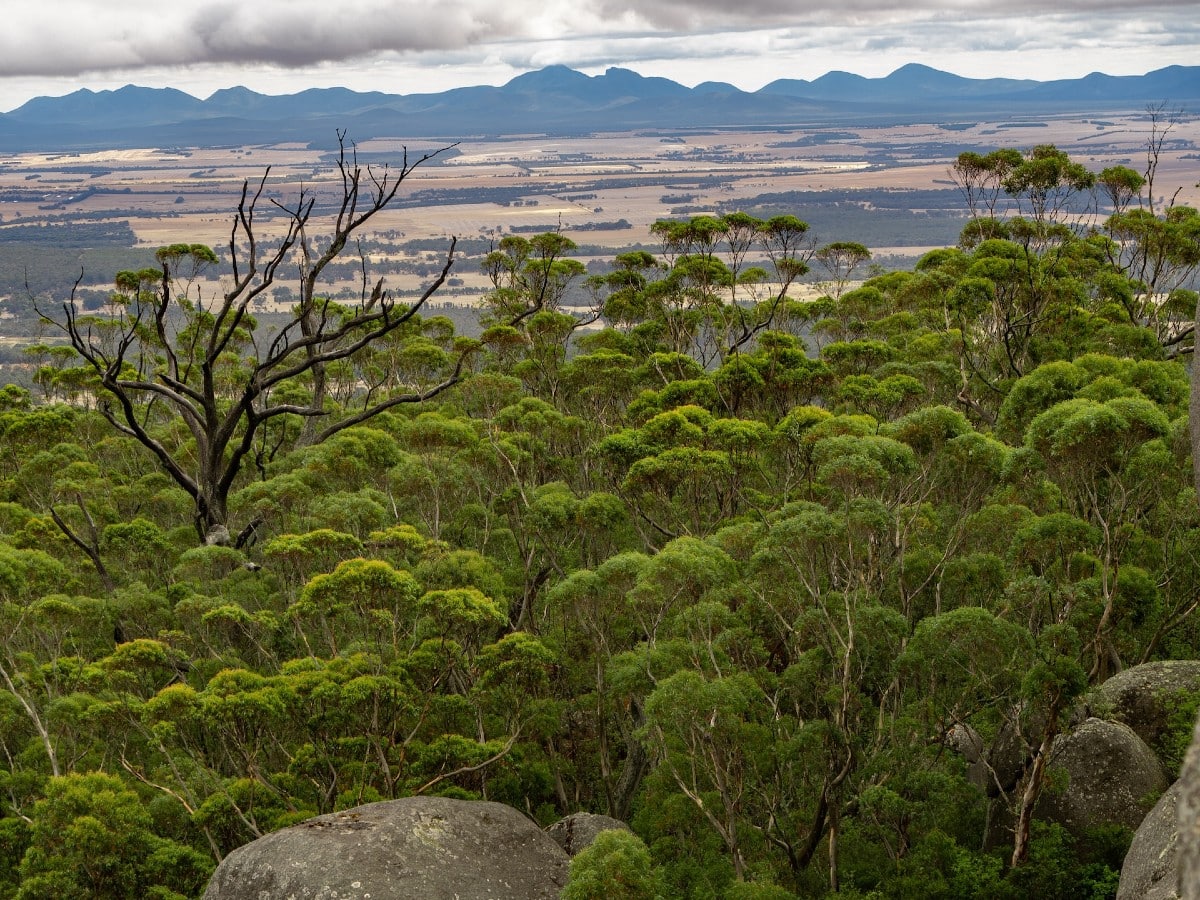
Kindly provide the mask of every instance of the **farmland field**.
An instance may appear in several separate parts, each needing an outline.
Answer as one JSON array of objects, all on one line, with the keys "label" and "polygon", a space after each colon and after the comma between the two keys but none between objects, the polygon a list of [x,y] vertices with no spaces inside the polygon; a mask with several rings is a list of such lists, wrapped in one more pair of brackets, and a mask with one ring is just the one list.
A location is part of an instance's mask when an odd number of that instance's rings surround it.
[{"label": "farmland field", "polygon": [[[440,266],[451,235],[461,240],[453,287],[443,295],[468,302],[485,288],[477,261],[499,235],[560,228],[580,245],[579,259],[598,264],[622,249],[652,240],[647,227],[657,219],[744,209],[757,215],[793,213],[811,224],[815,241],[853,240],[866,244],[878,259],[910,260],[930,248],[954,243],[966,212],[947,170],[958,152],[1053,143],[1095,171],[1120,163],[1141,170],[1150,126],[1143,112],[1100,120],[1069,116],[887,128],[829,127],[791,130],[615,133],[569,138],[534,136],[463,142],[418,169],[402,188],[397,204],[375,219],[365,237],[368,261],[385,265],[389,285],[399,292],[415,290]],[[0,297],[18,299],[30,293],[58,296],[82,273],[81,290],[105,290],[115,267],[149,259],[149,250],[173,242],[227,245],[231,218],[244,181],[267,177],[267,194],[286,202],[302,189],[317,194],[319,214],[329,213],[341,190],[334,158],[300,144],[217,148],[152,148],[73,154],[17,154],[0,162]],[[1176,123],[1162,153],[1155,193],[1189,204],[1200,204],[1200,118]],[[426,140],[372,140],[357,146],[360,162],[393,167],[437,147]],[[330,289],[352,291],[356,284],[350,272]]]}]

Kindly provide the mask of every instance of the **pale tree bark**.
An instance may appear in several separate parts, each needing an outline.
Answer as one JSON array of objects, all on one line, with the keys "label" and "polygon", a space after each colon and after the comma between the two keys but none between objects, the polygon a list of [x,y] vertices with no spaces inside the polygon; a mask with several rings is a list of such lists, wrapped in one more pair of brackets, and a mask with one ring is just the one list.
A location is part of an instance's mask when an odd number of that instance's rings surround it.
[{"label": "pale tree bark", "polygon": [[18,702],[27,715],[43,746],[51,769],[51,774],[56,777],[61,775],[55,742],[45,721],[31,699],[20,691],[6,666],[0,664],[0,676],[9,692]]}]

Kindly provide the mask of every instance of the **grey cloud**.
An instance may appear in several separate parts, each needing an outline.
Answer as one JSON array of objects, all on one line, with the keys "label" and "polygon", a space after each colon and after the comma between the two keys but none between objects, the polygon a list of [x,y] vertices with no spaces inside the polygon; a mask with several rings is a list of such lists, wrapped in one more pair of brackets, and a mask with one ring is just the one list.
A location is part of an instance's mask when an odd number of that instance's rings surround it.
[{"label": "grey cloud", "polygon": [[102,12],[98,0],[94,5],[95,28],[72,30],[59,18],[12,19],[0,38],[0,75],[53,75],[145,67],[221,63],[276,65],[287,68],[360,58],[379,53],[406,53],[468,47],[495,37],[509,37],[522,33],[520,21],[496,4],[472,0],[437,5],[413,0],[397,4],[378,0],[346,0],[337,4],[292,2],[177,4],[175,9],[140,18],[135,26],[122,26],[119,19]]},{"label": "grey cloud", "polygon": [[[689,49],[681,43],[665,42],[634,46],[601,44],[597,46],[587,45],[580,47],[580,52],[564,57],[557,53],[551,54],[530,49],[515,50],[502,54],[503,63],[518,71],[538,69],[568,59],[571,67],[581,71],[606,69],[610,67],[635,68],[641,62],[691,59],[697,57],[697,49],[693,40]],[[726,59],[738,58],[741,54],[734,48],[723,47],[704,52],[704,58],[716,63]]]},{"label": "grey cloud", "polygon": [[864,50],[875,52],[886,52],[897,48],[902,47],[906,44],[906,40],[900,36],[896,35],[887,35],[883,36],[872,37],[866,40],[863,45]]},{"label": "grey cloud", "polygon": [[[883,21],[935,19],[949,17],[958,21],[1045,16],[1048,11],[1044,0],[1017,0],[1001,5],[991,0],[923,0],[919,3],[899,6],[892,0],[840,0],[836,5],[809,3],[799,5],[792,0],[742,0],[735,4],[722,0],[602,0],[601,9],[608,18],[632,17],[655,26],[672,29],[696,28],[717,23],[753,24],[759,27],[797,23],[864,26]],[[1114,12],[1130,16],[1128,0],[1057,0],[1052,12],[1063,15],[1091,15]],[[1136,9],[1141,16],[1153,11],[1172,11],[1195,14],[1195,0],[1155,0]]]},{"label": "grey cloud", "polygon": [[[1120,14],[1100,12],[1084,17],[1056,13],[1013,21],[1000,17],[975,19],[967,29],[960,20],[945,16],[914,23],[882,23],[872,28],[839,30],[847,46],[862,51],[892,52],[902,50],[932,52],[939,48],[996,53],[1039,49],[1093,47],[1100,63],[1104,47],[1144,46],[1151,34],[1158,46],[1168,41],[1184,45],[1195,44],[1198,27],[1188,16],[1158,18],[1156,22],[1130,21],[1127,11]],[[830,37],[830,29],[789,28],[780,31],[779,43],[796,51],[826,47]]]},{"label": "grey cloud", "polygon": [[[52,13],[30,2],[8,19],[0,38],[0,76],[61,76],[179,66],[232,65],[298,69],[320,65],[438,55],[499,55],[506,60],[525,57],[531,66],[562,61],[583,69],[591,65],[704,57],[720,59],[760,49],[774,53],[836,47],[858,52],[883,54],[912,48],[927,54],[940,46],[960,50],[968,41],[990,51],[1050,46],[1129,46],[1155,33],[1158,42],[1182,46],[1195,42],[1194,0],[1154,0],[1132,14],[1126,0],[1063,0],[1048,14],[1041,0],[1015,0],[1001,7],[992,0],[928,0],[897,13],[894,0],[853,0],[799,6],[792,0],[598,0],[590,5],[571,0],[449,0],[435,5],[424,0],[345,0],[333,5],[322,0],[178,0],[165,6],[155,0],[126,0],[124,25],[101,0],[60,0]],[[766,43],[766,29],[782,29]]]},{"label": "grey cloud", "polygon": [[434,4],[411,1],[407,3],[377,2],[321,4],[298,15],[264,11],[270,7],[230,4],[193,15],[187,27],[195,42],[190,54],[199,62],[263,62],[286,67],[298,67],[322,62],[347,60],[375,53],[457,49],[477,44],[497,35],[507,36],[519,32],[519,26],[499,4],[486,5],[481,3]]}]

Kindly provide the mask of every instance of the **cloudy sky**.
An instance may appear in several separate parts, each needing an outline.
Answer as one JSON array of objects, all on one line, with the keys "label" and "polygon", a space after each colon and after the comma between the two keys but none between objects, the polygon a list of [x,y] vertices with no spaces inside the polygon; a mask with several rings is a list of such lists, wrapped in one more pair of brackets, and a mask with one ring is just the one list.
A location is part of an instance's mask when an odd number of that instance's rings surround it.
[{"label": "cloudy sky", "polygon": [[340,86],[405,94],[472,84],[500,84],[525,71],[560,62],[594,75],[614,64],[690,84],[719,79],[752,91],[778,77],[813,78],[833,69],[882,76],[908,62],[919,62],[969,77],[1066,78],[1097,71],[1134,75],[1172,64],[1200,65],[1200,3],[1195,0],[1059,0],[1052,6],[1043,0],[911,0],[835,0],[817,4],[801,0],[311,0],[5,0],[0,43],[0,110],[11,110],[33,96],[65,94],[84,86],[98,91],[128,84],[177,87],[202,98],[218,88],[241,84],[264,93],[290,93],[310,87]]}]

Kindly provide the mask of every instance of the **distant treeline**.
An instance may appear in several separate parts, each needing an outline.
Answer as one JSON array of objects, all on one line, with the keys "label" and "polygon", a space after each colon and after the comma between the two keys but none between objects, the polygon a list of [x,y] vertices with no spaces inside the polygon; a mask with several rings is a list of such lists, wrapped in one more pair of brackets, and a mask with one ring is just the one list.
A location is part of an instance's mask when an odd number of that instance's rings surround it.
[{"label": "distant treeline", "polygon": [[[617,221],[599,222],[589,222],[573,224],[563,229],[567,232],[576,232],[623,230],[632,229],[633,225],[623,218]],[[509,226],[509,231],[515,234],[551,232],[557,230],[558,224],[536,224],[532,225],[515,225]]]},{"label": "distant treeline", "polygon": [[[542,195],[560,195],[578,190],[585,185],[575,182],[551,182],[536,184],[505,187],[463,188],[417,191],[405,198],[397,200],[395,205],[402,208],[463,204],[493,203],[504,205],[523,199],[534,193]],[[598,179],[586,185],[608,190],[643,187],[649,184],[666,188],[713,189],[725,184],[725,180],[716,176],[697,177],[693,175],[669,176],[654,173],[645,175]]]},{"label": "distant treeline", "polygon": [[[899,247],[952,246],[956,243],[966,215],[961,194],[955,189],[939,189],[827,190],[774,192],[717,204],[715,210],[719,215],[741,210],[764,219],[800,209],[819,241],[838,234],[854,233],[861,242],[871,247]],[[687,214],[684,209],[672,209],[673,216]]]},{"label": "distant treeline", "polygon": [[[14,317],[3,325],[5,333],[11,335],[29,334],[37,327],[38,317],[30,300],[30,295],[61,301],[69,297],[77,282],[109,285],[116,272],[155,264],[152,250],[129,247],[134,238],[131,231],[124,246],[86,245],[80,241],[56,245],[49,240],[24,242],[0,240],[0,298],[8,298],[2,305],[5,311]],[[103,293],[94,289],[80,292],[81,299],[87,306],[89,296]],[[64,226],[32,229],[37,233],[66,230]],[[11,229],[0,229],[0,234],[7,234]]]},{"label": "distant treeline", "polygon": [[0,244],[35,244],[39,246],[54,246],[62,248],[86,248],[104,246],[129,248],[138,241],[128,221],[102,221],[83,223],[61,223],[21,224],[0,227]]}]

